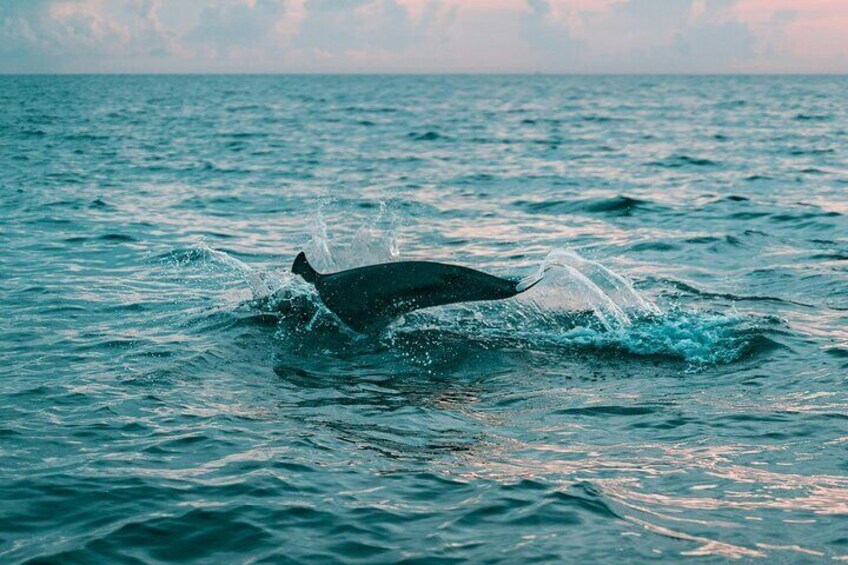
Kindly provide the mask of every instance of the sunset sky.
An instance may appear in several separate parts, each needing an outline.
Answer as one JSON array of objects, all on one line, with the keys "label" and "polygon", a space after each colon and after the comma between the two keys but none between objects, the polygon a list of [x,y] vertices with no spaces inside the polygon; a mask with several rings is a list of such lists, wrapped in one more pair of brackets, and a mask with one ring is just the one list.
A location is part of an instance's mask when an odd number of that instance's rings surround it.
[{"label": "sunset sky", "polygon": [[0,5],[0,72],[452,72],[661,73],[755,72],[848,73],[848,0],[209,0],[1,0]]}]

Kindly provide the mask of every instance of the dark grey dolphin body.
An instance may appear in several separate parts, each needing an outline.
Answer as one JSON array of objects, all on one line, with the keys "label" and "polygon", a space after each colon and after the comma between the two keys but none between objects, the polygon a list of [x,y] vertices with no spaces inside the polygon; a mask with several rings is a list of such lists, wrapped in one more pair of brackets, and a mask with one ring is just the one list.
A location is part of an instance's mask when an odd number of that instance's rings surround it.
[{"label": "dark grey dolphin body", "polygon": [[529,284],[515,280],[509,280],[464,267],[425,261],[405,261],[373,265],[327,274],[320,274],[310,264],[302,251],[295,259],[291,271],[315,286],[324,305],[335,314],[348,326],[360,333],[384,325],[403,314],[424,308],[462,302],[496,300],[510,298],[532,287],[538,280],[533,281]]}]

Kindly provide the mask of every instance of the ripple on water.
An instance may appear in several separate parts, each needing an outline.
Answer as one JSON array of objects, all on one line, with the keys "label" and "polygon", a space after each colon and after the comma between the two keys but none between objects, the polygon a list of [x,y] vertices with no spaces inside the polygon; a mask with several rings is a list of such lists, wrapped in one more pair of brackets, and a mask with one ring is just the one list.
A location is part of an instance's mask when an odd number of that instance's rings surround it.
[{"label": "ripple on water", "polygon": [[[0,313],[0,562],[260,562],[677,563],[689,561],[831,562],[845,558],[846,472],[846,223],[842,155],[846,154],[844,77],[360,77],[0,76]],[[544,271],[544,281],[516,300],[419,311],[368,337],[347,330],[324,308],[312,288],[286,272],[296,251],[303,249],[326,271],[403,258],[442,260],[517,278]]]}]

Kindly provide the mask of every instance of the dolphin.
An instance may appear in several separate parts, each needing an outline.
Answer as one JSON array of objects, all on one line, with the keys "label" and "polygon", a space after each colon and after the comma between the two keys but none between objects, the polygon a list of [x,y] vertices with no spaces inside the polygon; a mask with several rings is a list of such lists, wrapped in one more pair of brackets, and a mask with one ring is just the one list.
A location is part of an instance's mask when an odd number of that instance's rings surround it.
[{"label": "dolphin", "polygon": [[315,286],[323,304],[347,326],[359,333],[365,333],[386,325],[401,315],[423,308],[463,302],[498,300],[509,298],[526,291],[541,280],[543,272],[521,280],[510,280],[460,266],[427,261],[400,261],[367,266],[326,274],[318,273],[309,263],[304,252],[299,252],[290,270]]}]

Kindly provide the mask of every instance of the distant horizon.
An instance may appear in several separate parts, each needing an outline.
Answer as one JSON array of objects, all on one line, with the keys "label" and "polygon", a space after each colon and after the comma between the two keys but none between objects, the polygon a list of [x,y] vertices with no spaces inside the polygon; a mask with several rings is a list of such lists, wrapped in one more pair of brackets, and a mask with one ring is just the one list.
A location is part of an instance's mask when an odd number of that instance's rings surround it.
[{"label": "distant horizon", "polygon": [[165,2],[161,0],[4,0],[0,6],[0,74],[260,74],[419,75],[424,74],[669,75],[848,75],[848,2],[841,0],[537,0],[235,0]]},{"label": "distant horizon", "polygon": [[362,72],[350,71],[328,72],[232,72],[125,72],[121,71],[109,72],[0,72],[0,76],[163,76],[247,76],[266,77],[279,76],[315,76],[386,77],[466,76],[471,77],[511,77],[534,76],[561,77],[806,77],[848,77],[848,72],[702,72],[595,72],[508,72],[441,71],[425,72]]}]

